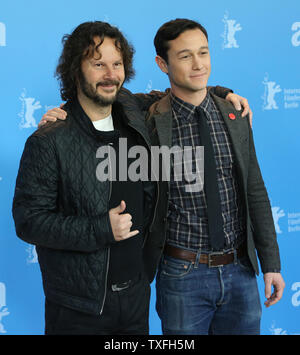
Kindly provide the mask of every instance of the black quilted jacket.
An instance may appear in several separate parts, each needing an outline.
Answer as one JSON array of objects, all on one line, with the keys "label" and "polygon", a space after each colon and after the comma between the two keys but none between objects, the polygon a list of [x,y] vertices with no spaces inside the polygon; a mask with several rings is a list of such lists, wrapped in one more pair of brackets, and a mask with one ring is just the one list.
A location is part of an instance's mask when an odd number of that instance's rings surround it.
[{"label": "black quilted jacket", "polygon": [[[13,215],[17,234],[22,240],[36,245],[43,281],[44,291],[47,298],[59,304],[93,314],[101,313],[104,305],[106,290],[106,280],[109,262],[109,248],[115,241],[112,233],[108,215],[108,205],[110,194],[110,181],[99,182],[96,177],[96,168],[100,161],[96,157],[96,151],[103,143],[89,119],[78,114],[78,103],[70,102],[65,105],[68,116],[66,120],[48,124],[32,134],[27,140],[21,160],[17,179],[13,204]],[[149,139],[144,123],[144,117],[137,107],[129,107],[126,111],[120,103],[116,102],[113,106],[113,114],[125,114],[129,121],[128,124],[138,132],[138,137],[149,145]],[[144,184],[146,204],[151,210],[153,183]],[[128,95],[127,90],[122,90],[121,95]]]}]

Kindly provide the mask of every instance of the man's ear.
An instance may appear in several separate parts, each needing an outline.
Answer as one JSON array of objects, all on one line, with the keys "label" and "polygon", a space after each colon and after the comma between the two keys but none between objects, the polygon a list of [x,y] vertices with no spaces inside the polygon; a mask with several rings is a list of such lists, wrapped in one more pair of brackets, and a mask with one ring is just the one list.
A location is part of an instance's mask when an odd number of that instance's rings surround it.
[{"label": "man's ear", "polygon": [[168,74],[168,66],[165,60],[161,57],[157,55],[155,58],[155,60],[157,64],[161,70],[163,72],[167,74]]}]

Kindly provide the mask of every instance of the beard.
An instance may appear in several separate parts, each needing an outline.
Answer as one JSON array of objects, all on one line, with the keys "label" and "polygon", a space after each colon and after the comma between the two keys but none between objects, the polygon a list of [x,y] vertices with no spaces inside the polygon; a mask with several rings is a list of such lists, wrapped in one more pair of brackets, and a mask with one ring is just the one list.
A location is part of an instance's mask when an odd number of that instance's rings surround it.
[{"label": "beard", "polygon": [[[84,94],[87,97],[95,104],[102,107],[109,106],[115,102],[117,95],[121,88],[120,81],[114,80],[105,80],[97,83],[95,88],[87,81],[83,73],[80,71],[79,77],[78,77],[81,90]],[[99,86],[105,86],[108,85],[115,85],[117,88],[117,90],[113,96],[109,97],[105,97],[97,92],[98,85]]]}]

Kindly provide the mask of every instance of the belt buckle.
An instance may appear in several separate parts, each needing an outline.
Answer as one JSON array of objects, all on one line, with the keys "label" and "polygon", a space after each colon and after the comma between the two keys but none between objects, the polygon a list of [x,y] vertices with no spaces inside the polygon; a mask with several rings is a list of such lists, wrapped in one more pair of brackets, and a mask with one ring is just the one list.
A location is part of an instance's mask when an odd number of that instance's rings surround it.
[{"label": "belt buckle", "polygon": [[212,257],[216,255],[223,255],[225,254],[221,251],[219,252],[213,252],[208,254],[208,267],[211,268],[215,267],[224,266],[223,264],[213,265],[212,264],[213,260],[212,262],[211,257]]},{"label": "belt buckle", "polygon": [[[131,281],[130,279],[129,281],[123,282],[125,283],[117,284],[113,284],[111,287],[113,292],[118,292],[126,289],[129,288]],[[125,286],[122,286],[123,285]]]}]

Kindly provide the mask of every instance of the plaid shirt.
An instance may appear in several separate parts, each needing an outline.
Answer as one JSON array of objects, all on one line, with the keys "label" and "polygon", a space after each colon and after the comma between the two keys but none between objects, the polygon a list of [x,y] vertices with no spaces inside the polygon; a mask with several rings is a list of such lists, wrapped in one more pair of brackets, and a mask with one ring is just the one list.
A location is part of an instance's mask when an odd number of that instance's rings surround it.
[{"label": "plaid shirt", "polygon": [[[238,196],[238,188],[237,184],[232,151],[232,145],[222,116],[209,93],[200,105],[204,111],[208,121],[216,162],[218,185],[220,194],[224,233],[225,237],[225,249],[235,248],[242,243],[245,233],[245,226],[243,212]],[[171,170],[170,193],[168,215],[168,229],[167,242],[173,245],[195,251],[200,249],[204,252],[210,252],[209,239],[206,198],[204,190],[191,193],[186,191],[186,180],[174,181],[174,163],[172,160]],[[188,146],[196,147],[201,145],[199,134],[198,118],[195,112],[196,107],[191,104],[187,103],[171,94],[171,102],[173,119],[172,138],[172,146],[180,146],[183,150],[183,147]],[[192,164],[193,172],[196,172],[195,154],[194,150]]]}]

